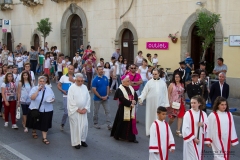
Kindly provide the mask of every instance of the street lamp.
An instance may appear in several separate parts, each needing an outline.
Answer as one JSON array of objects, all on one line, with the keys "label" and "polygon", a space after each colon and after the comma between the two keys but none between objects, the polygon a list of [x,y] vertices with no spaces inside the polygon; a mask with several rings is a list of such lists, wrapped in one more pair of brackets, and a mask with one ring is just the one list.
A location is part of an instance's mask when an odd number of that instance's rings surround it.
[{"label": "street lamp", "polygon": [[202,6],[204,4],[201,2],[196,2],[196,5]]}]

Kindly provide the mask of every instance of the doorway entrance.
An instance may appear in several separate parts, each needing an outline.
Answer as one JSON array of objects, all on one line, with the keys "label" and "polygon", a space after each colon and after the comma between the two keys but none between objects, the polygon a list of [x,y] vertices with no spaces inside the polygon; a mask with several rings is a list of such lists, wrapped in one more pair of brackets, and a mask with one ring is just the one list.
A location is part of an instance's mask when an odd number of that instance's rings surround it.
[{"label": "doorway entrance", "polygon": [[121,51],[124,58],[128,60],[128,64],[133,64],[134,62],[134,46],[133,42],[134,38],[132,33],[129,29],[125,29],[122,35]]},{"label": "doorway entrance", "polygon": [[[193,59],[194,63],[194,68],[197,69],[200,67],[199,63],[201,60],[203,53],[202,45],[203,41],[203,38],[198,36],[197,34],[197,30],[198,30],[196,26],[194,26],[192,30],[191,39],[191,58]],[[206,66],[206,70],[210,73],[212,72],[214,65],[214,61],[215,53],[214,44],[212,44],[207,50],[205,56]]]},{"label": "doorway entrance", "polygon": [[12,44],[12,37],[11,33],[7,33],[7,48],[9,51],[13,51]]},{"label": "doorway entrance", "polygon": [[39,46],[40,46],[39,43],[39,37],[36,33],[34,36],[34,46],[36,51],[37,51]]},{"label": "doorway entrance", "polygon": [[70,60],[72,60],[73,56],[74,58],[76,51],[77,53],[77,49],[81,46],[79,45],[83,45],[83,33],[82,29],[83,27],[82,22],[79,16],[78,15],[74,15],[70,23]]}]

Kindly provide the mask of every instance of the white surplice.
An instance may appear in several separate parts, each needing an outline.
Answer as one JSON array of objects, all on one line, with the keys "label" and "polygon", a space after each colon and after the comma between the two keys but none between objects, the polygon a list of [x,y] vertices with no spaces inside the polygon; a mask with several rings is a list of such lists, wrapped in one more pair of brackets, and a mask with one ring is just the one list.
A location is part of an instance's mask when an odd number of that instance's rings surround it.
[{"label": "white surplice", "polygon": [[186,160],[201,160],[202,158],[202,154],[204,146],[204,141],[206,133],[206,130],[208,126],[208,119],[206,114],[203,110],[202,112],[201,119],[200,121],[204,123],[204,127],[200,127],[199,134],[199,141],[200,141],[197,145],[194,140],[196,137],[197,139],[198,131],[198,125],[200,113],[200,109],[199,111],[195,111],[192,109],[190,109],[190,110],[186,112],[183,118],[183,122],[182,131],[184,141],[183,146],[183,159]]},{"label": "white surplice", "polygon": [[87,113],[83,114],[78,113],[77,110],[80,109],[86,109],[89,114],[90,110],[90,97],[89,92],[86,86],[85,85],[77,86],[76,84],[72,84],[74,85],[71,85],[68,91],[68,100],[67,105],[69,118],[71,137],[71,142],[72,146],[76,146],[80,144],[81,146],[81,141],[85,142],[86,140],[87,135],[88,131],[88,124]]},{"label": "white surplice", "polygon": [[146,135],[148,136],[150,133],[150,129],[151,125],[157,118],[157,108],[160,106],[164,107],[168,107],[170,106],[169,103],[167,87],[165,82],[159,79],[159,80],[150,79],[146,84],[141,94],[138,98],[140,98],[140,102],[145,100],[146,98],[146,118],[145,122],[146,126]]},{"label": "white surplice", "polygon": [[[212,146],[212,150],[214,154],[214,160],[229,160],[231,156],[231,151],[230,148],[231,145],[236,146],[239,142],[237,136],[233,118],[232,114],[229,112],[222,112],[218,110],[217,112],[213,112],[208,116],[208,120],[209,124],[207,129],[206,144],[211,144]],[[230,153],[230,154],[222,154],[224,153]]]},{"label": "white surplice", "polygon": [[[167,122],[163,121],[161,121],[157,119],[155,122],[153,122],[150,128],[150,132],[149,151],[149,160],[168,160],[168,156],[170,148],[175,150],[175,145],[174,138],[172,134],[171,130]],[[158,154],[153,153],[155,152],[158,152]]]}]

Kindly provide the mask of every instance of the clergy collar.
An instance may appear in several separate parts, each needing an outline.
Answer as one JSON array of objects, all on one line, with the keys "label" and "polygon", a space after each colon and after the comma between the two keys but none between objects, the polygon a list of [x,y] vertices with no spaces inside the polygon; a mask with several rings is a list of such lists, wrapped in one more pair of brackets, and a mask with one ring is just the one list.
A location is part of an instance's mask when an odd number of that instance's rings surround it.
[{"label": "clergy collar", "polygon": [[[69,77],[67,72],[66,76]],[[73,76],[74,77],[75,77],[74,73]]]}]

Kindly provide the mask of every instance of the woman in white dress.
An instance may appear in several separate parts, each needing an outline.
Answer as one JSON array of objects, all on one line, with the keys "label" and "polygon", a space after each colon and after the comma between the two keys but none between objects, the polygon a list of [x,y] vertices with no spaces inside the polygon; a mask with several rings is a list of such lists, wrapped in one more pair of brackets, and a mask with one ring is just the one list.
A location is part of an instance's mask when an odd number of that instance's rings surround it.
[{"label": "woman in white dress", "polygon": [[138,54],[135,59],[135,63],[137,66],[141,66],[143,61],[143,58],[142,53],[143,55],[142,51],[139,51]]},{"label": "woman in white dress", "polygon": [[142,91],[148,80],[147,76],[148,72],[148,68],[147,61],[146,59],[143,59],[142,64],[143,65],[139,66],[138,72],[141,76],[143,82],[140,86],[140,95]]},{"label": "woman in white dress", "polygon": [[1,54],[2,64],[8,64],[8,56],[9,50],[7,50],[7,46],[4,46]]}]

